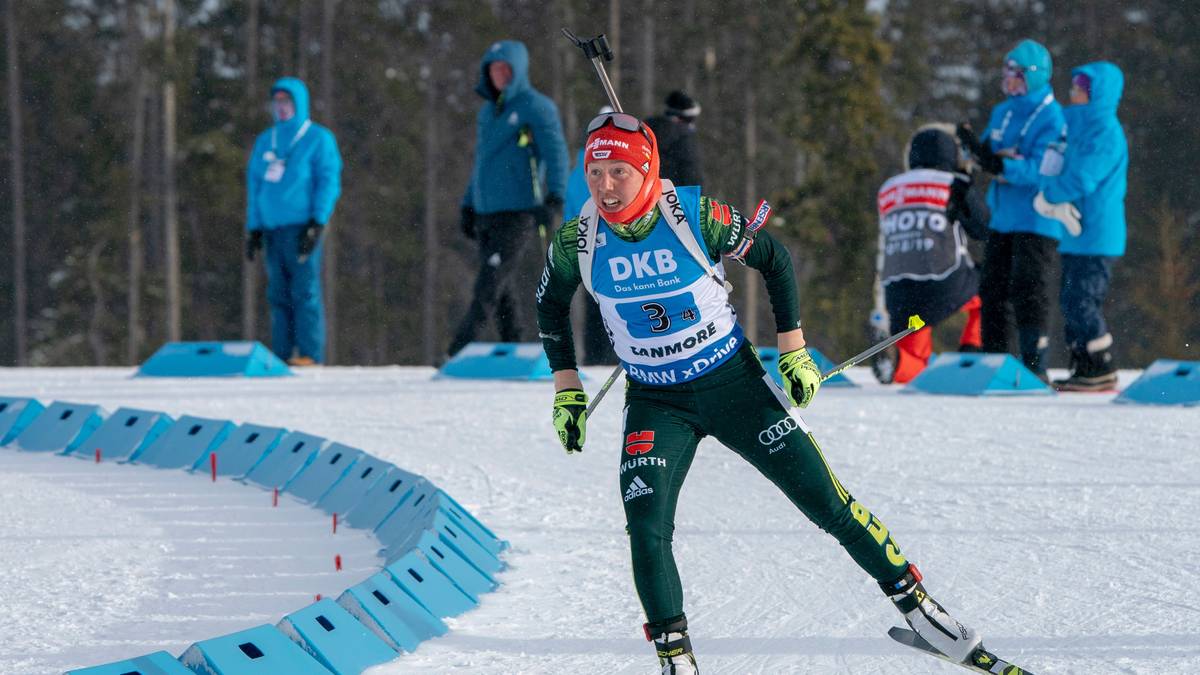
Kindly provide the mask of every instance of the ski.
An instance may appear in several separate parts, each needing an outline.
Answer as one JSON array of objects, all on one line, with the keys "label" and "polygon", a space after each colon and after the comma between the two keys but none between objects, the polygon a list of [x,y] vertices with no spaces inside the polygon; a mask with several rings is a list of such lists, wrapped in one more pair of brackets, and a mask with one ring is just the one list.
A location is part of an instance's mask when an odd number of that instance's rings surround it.
[{"label": "ski", "polygon": [[982,645],[973,652],[966,662],[954,661],[934,648],[913,630],[897,627],[893,627],[887,632],[895,641],[946,661],[980,673],[987,673],[995,675],[1034,675],[1031,672],[1001,659],[985,649]]}]

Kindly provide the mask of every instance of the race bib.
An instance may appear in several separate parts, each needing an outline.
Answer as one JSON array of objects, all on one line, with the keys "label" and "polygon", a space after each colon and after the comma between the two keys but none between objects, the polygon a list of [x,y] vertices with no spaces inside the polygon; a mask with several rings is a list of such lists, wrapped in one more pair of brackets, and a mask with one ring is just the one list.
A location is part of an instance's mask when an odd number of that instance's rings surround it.
[{"label": "race bib", "polygon": [[264,181],[272,183],[278,183],[282,178],[285,172],[285,161],[277,159],[269,162],[264,173]]}]

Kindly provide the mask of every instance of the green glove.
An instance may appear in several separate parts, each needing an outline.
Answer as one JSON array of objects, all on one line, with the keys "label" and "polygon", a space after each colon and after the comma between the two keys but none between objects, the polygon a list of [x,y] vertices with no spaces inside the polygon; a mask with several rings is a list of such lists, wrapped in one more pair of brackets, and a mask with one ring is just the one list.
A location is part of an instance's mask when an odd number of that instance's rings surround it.
[{"label": "green glove", "polygon": [[805,347],[779,355],[778,367],[783,379],[788,396],[793,403],[801,408],[806,408],[812,400],[821,384],[821,372]]},{"label": "green glove", "polygon": [[581,452],[586,436],[586,424],[588,397],[583,390],[571,388],[558,391],[555,396],[552,417],[553,424],[558,434],[560,442],[569,454],[575,452]]}]

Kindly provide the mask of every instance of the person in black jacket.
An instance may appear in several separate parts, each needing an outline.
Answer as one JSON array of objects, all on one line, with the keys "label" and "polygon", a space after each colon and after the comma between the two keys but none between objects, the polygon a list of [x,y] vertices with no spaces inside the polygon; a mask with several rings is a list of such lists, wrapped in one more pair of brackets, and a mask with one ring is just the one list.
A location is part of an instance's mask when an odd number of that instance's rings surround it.
[{"label": "person in black jacket", "polygon": [[695,122],[701,110],[701,106],[684,92],[676,90],[671,92],[665,99],[665,109],[662,115],[648,118],[645,122],[655,134],[660,148],[661,176],[672,181],[677,186],[703,185],[702,161],[696,134]]},{"label": "person in black jacket", "polygon": [[879,191],[880,241],[877,269],[893,334],[905,328],[909,315],[920,315],[928,326],[898,342],[898,357],[892,381],[902,383],[910,381],[925,368],[932,351],[932,327],[957,312],[967,312],[968,320],[959,341],[959,351],[979,351],[981,345],[980,322],[979,274],[967,249],[967,236],[979,240],[987,236],[989,210],[964,161],[953,126],[936,124],[919,128],[910,141],[906,161],[908,170],[888,180]]}]

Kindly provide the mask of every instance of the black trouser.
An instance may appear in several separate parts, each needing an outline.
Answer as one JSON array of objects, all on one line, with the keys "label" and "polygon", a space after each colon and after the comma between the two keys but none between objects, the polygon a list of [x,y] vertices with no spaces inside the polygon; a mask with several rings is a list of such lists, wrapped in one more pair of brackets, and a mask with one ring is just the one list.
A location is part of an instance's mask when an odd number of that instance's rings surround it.
[{"label": "black trouser", "polygon": [[1057,240],[1032,233],[1001,233],[992,231],[986,241],[979,293],[982,302],[981,317],[982,342],[984,352],[1008,352],[1010,348],[1009,309],[1010,304],[1017,328],[1022,360],[1036,372],[1044,369],[1043,358],[1047,340],[1049,304],[1048,281],[1056,258]]},{"label": "black trouser", "polygon": [[501,212],[490,214],[477,214],[475,223],[479,246],[479,271],[475,282],[472,300],[447,351],[452,356],[474,339],[490,315],[494,313],[501,342],[519,342],[522,338],[521,310],[533,295],[536,280],[522,263],[523,253],[536,231],[535,218],[531,212]]},{"label": "black trouser", "polygon": [[[903,574],[908,563],[882,522],[850,494],[836,477],[806,425],[764,369],[748,344],[715,371],[688,383],[658,388],[630,381],[626,394],[624,437],[619,486],[622,495],[630,540],[634,581],[649,624],[660,622],[683,614],[682,586],[672,551],[676,502],[701,438],[710,435],[734,451],[770,480],[806,517],[837,540],[855,562],[878,582],[891,582]],[[715,485],[708,489],[729,490],[731,486]],[[745,517],[753,517],[751,504]]]}]

